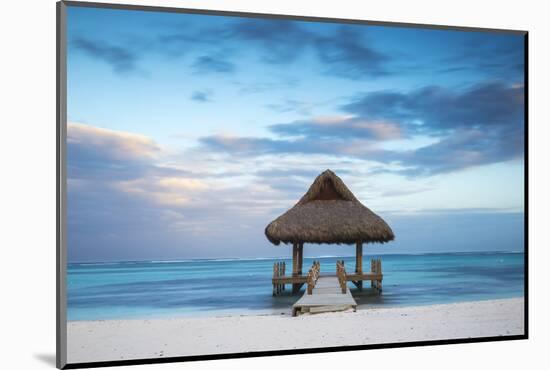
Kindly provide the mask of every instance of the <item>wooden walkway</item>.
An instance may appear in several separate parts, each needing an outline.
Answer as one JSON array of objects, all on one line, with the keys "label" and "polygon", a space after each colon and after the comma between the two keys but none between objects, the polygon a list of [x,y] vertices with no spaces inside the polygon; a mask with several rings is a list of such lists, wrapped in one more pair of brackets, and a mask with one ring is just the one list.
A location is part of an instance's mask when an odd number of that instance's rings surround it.
[{"label": "wooden walkway", "polygon": [[312,294],[308,294],[306,289],[303,296],[292,306],[292,315],[295,316],[300,313],[314,313],[340,311],[346,310],[351,308],[355,311],[357,305],[348,288],[344,294],[340,284],[337,275],[323,275],[318,278],[312,291]]}]

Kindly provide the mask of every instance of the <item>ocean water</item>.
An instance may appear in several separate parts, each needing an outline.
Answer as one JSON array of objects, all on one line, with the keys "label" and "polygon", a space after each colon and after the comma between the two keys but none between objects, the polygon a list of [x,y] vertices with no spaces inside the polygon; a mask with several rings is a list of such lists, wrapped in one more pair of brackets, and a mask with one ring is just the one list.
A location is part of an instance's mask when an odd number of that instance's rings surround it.
[{"label": "ocean water", "polygon": [[[288,285],[286,293],[273,298],[271,282],[273,263],[285,259],[219,259],[214,260],[160,261],[96,263],[71,263],[68,267],[68,320],[130,319],[187,316],[249,315],[253,314],[290,312],[290,307],[301,295],[290,296]],[[382,296],[371,291],[369,282],[365,282],[366,289],[360,292],[349,282],[352,293],[361,307],[371,307],[410,306],[515,297],[521,297],[524,293],[524,253],[448,253],[444,254],[404,255],[381,255],[384,275]],[[344,259],[348,271],[354,271],[354,257],[323,257],[318,259],[321,263],[321,272],[334,272],[336,259]],[[304,270],[308,269],[314,258],[304,258]],[[364,256],[364,269],[370,268],[370,256]],[[291,260],[286,258],[287,272],[291,269]]]}]

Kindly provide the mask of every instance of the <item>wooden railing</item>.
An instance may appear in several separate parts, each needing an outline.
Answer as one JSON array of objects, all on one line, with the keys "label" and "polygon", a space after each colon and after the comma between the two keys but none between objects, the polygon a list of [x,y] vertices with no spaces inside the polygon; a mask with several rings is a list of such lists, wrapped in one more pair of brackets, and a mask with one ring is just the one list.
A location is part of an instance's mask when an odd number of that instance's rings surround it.
[{"label": "wooden railing", "polygon": [[[284,276],[285,276],[286,268],[286,264],[283,260],[283,262],[278,262],[274,263],[273,270],[273,278],[278,278]],[[275,283],[273,285],[273,294],[274,296],[279,294],[280,293],[285,290],[285,284]]]},{"label": "wooden railing", "polygon": [[307,295],[311,295],[319,276],[320,272],[320,262],[318,261],[314,261],[311,268],[309,269],[306,282],[307,284]]},{"label": "wooden railing", "polygon": [[344,294],[347,292],[347,280],[345,268],[343,260],[336,262],[336,270],[337,276],[341,289]]}]

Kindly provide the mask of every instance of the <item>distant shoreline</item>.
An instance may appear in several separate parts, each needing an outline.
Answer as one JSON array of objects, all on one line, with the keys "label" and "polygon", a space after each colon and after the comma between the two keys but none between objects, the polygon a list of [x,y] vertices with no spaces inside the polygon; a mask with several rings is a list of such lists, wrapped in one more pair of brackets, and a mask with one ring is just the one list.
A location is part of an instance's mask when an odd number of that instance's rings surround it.
[{"label": "distant shoreline", "polygon": [[[69,261],[67,265],[102,265],[132,263],[175,263],[198,262],[204,261],[207,262],[213,262],[217,261],[221,262],[240,261],[272,260],[291,259],[291,256],[274,256],[272,257],[237,257],[193,258],[172,259],[130,260],[96,261]],[[465,252],[455,251],[453,252],[429,252],[407,253],[388,253],[384,252],[378,253],[364,253],[364,257],[377,256],[413,256],[446,255],[467,255],[478,254],[482,255],[487,254],[524,254],[524,251],[467,251]],[[351,255],[339,255],[305,256],[303,257],[309,259],[338,258],[355,258],[355,255],[349,254]]]},{"label": "distant shoreline", "polygon": [[166,319],[146,319],[79,321],[67,322],[69,363],[183,356],[303,348],[311,348],[353,345],[499,336],[520,335],[524,334],[524,297],[503,299],[420,306],[383,308],[366,308],[353,312],[330,313],[292,317],[288,314],[280,315],[265,315],[206,317],[185,317]]}]

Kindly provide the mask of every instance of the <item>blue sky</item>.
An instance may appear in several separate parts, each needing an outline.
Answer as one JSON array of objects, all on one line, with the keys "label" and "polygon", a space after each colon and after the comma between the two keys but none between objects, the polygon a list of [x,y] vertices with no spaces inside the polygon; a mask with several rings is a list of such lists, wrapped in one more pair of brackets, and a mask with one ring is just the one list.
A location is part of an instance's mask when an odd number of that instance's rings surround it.
[{"label": "blue sky", "polygon": [[[524,74],[523,35],[392,27],[68,7],[68,209],[69,261],[84,261],[271,256],[288,255],[289,248],[271,246],[262,233],[266,225],[298,200],[318,174],[328,167],[337,173],[364,204],[385,218],[395,231],[397,241],[383,246],[368,246],[366,253],[409,253],[494,250],[523,251]],[[353,247],[313,246],[305,249],[306,255],[353,254]]]}]

